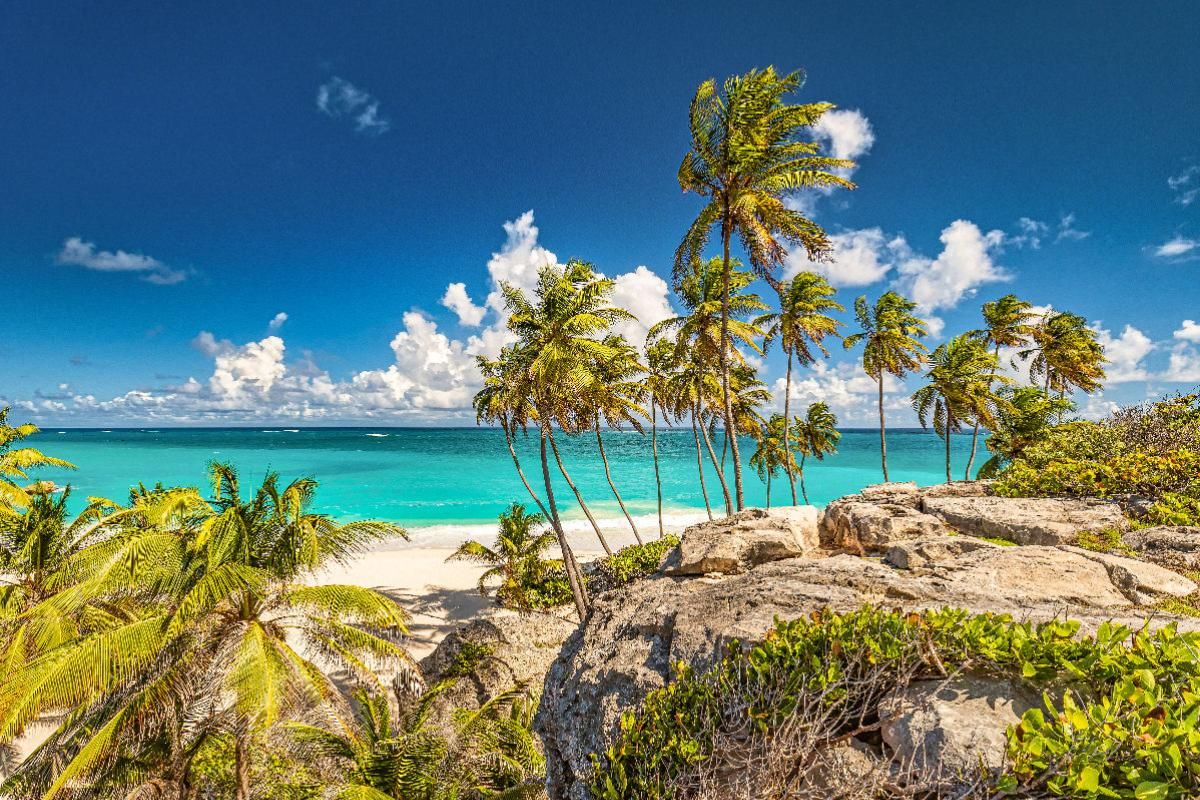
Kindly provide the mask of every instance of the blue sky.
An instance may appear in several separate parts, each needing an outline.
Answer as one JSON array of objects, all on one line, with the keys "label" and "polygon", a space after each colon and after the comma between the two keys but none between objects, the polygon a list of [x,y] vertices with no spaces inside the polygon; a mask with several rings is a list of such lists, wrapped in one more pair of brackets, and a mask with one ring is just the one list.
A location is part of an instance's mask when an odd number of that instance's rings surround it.
[{"label": "blue sky", "polygon": [[[687,147],[686,107],[698,81],[768,64],[808,71],[801,99],[834,101],[843,111],[816,134],[829,148],[858,158],[855,193],[798,199],[839,241],[838,262],[827,269],[847,300],[895,286],[920,296],[947,334],[975,326],[979,302],[1007,292],[1088,316],[1108,343],[1114,382],[1087,410],[1200,385],[1200,6],[1190,2],[1140,4],[1015,2],[984,11],[963,3],[594,4],[318,3],[95,4],[9,1],[0,13],[0,274],[8,290],[0,348],[0,398],[47,425],[279,421],[456,424],[475,384],[470,355],[496,347],[503,321],[487,297],[499,277],[521,281],[540,260],[582,256],[613,277],[648,322],[667,311],[670,257],[700,200],[680,193],[674,174]],[[831,399],[849,423],[870,423],[869,386],[841,353],[816,374],[803,374],[798,399]],[[777,357],[763,365],[771,382],[782,374]],[[903,416],[903,386],[889,402]]]}]

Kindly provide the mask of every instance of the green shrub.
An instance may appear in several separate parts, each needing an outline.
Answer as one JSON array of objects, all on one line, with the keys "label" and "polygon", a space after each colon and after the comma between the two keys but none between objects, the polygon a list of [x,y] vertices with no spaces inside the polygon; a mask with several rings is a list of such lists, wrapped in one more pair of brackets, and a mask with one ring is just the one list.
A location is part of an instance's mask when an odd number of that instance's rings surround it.
[{"label": "green shrub", "polygon": [[592,580],[605,589],[623,585],[639,578],[647,576],[657,571],[668,552],[681,542],[678,536],[668,534],[660,538],[638,545],[632,545],[619,549],[616,553],[597,562],[595,574]]},{"label": "green shrub", "polygon": [[867,608],[850,614],[816,613],[809,619],[778,623],[761,643],[747,649],[734,643],[718,666],[701,674],[680,666],[672,683],[648,696],[639,711],[624,714],[616,743],[595,759],[590,791],[597,800],[665,799],[694,784],[696,774],[720,774],[732,740],[743,753],[760,743],[775,747],[781,731],[806,733],[798,759],[867,726],[883,694],[913,679],[940,677],[958,668],[1023,681],[1065,699],[1029,713],[1009,735],[1008,766],[990,779],[1000,796],[1125,797],[1184,798],[1200,791],[1200,634],[1179,634],[1172,628],[1134,634],[1119,625],[1103,624],[1094,637],[1079,637],[1077,623],[1020,624],[1002,616],[953,610],[908,614]]},{"label": "green shrub", "polygon": [[572,603],[573,599],[569,581],[564,570],[561,567],[547,570],[535,578],[527,581],[523,587],[525,610],[547,610],[562,607]]}]

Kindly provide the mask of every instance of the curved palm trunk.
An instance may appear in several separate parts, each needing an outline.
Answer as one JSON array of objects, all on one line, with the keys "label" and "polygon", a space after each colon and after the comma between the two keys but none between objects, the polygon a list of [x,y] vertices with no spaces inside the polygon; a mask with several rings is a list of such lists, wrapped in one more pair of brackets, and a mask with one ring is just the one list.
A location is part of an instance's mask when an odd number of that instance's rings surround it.
[{"label": "curved palm trunk", "polygon": [[699,480],[707,514],[709,520],[713,521],[713,515],[706,487],[704,475],[700,438],[697,426],[696,416],[692,414],[692,425],[695,442]]},{"label": "curved palm trunk", "polygon": [[566,469],[551,430],[548,435],[550,445],[560,471],[576,498],[578,503],[592,526],[606,554],[611,556],[612,552],[596,520],[590,511],[576,485],[570,476]]},{"label": "curved palm trunk", "polygon": [[724,222],[722,231],[723,245],[722,301],[720,361],[724,410],[724,423],[729,440],[733,460],[737,511],[744,509],[744,492],[740,454],[737,438],[737,429],[734,415],[730,388],[729,351],[728,333],[730,313],[729,281],[730,277],[730,238],[731,232],[728,222]]},{"label": "curved palm trunk", "polygon": [[585,618],[590,604],[582,574],[561,524],[554,497],[547,455],[547,423],[542,423],[540,430],[540,457],[550,514],[550,520],[559,542],[565,569],[578,615],[581,621]]},{"label": "curved palm trunk", "polygon": [[723,444],[720,462],[722,472],[724,470],[729,446],[729,437],[727,429],[723,435]]},{"label": "curved palm trunk", "polygon": [[602,460],[607,481],[619,505],[631,528],[636,540],[639,545],[644,543],[633,519],[627,509],[612,477],[602,438],[599,418],[597,418],[595,429],[598,447]]},{"label": "curved palm trunk", "polygon": [[946,480],[947,483],[952,482],[951,465],[951,439],[953,424],[953,418],[947,412],[946,426],[944,434],[945,444]]},{"label": "curved palm trunk", "polygon": [[249,736],[248,731],[239,730],[235,736],[235,800],[247,800],[251,797],[250,788],[250,769]]},{"label": "curved palm trunk", "polygon": [[[964,475],[964,480],[970,480],[972,467],[977,454],[977,449],[979,433],[981,426],[979,420],[976,418],[973,431],[971,449]],[[997,360],[997,369],[1000,349],[1000,344],[997,342],[995,347],[994,354]],[[994,383],[997,372],[993,370],[990,383]]]},{"label": "curved palm trunk", "polygon": [[770,510],[771,504],[771,489],[772,473],[768,469],[766,481],[766,508]]},{"label": "curved palm trunk", "polygon": [[545,519],[550,520],[550,515],[546,507],[533,489],[525,475],[522,468],[514,445],[513,438],[507,423],[501,422],[504,431],[507,445],[516,470],[523,484],[534,501]]},{"label": "curved palm trunk", "polygon": [[799,466],[800,480],[802,495],[806,505],[810,505],[809,497],[808,497],[805,485],[805,469],[806,453],[802,453],[801,461]]},{"label": "curved palm trunk", "polygon": [[652,451],[656,482],[658,527],[660,539],[664,536],[663,511],[661,479],[657,443],[657,412],[656,398],[651,393],[652,427]]},{"label": "curved palm trunk", "polygon": [[[724,497],[726,509],[726,515],[731,516],[733,512],[731,498],[727,481],[722,470],[719,467],[714,448],[707,427],[701,419],[698,426],[711,460],[717,470],[717,476],[721,485]],[[699,414],[699,409],[697,404],[693,411],[694,420]]]},{"label": "curved palm trunk", "polygon": [[784,410],[784,422],[783,443],[785,468],[790,485],[792,505],[797,505],[796,480],[792,468],[792,460],[790,451],[789,432],[791,422],[789,410],[790,406],[790,385],[792,373],[792,351],[786,350],[787,362],[785,385]]},{"label": "curved palm trunk", "polygon": [[883,477],[885,483],[889,481],[887,462],[887,454],[884,403],[884,383],[883,372],[880,371],[878,377],[878,407],[880,422],[880,432],[881,458]]}]

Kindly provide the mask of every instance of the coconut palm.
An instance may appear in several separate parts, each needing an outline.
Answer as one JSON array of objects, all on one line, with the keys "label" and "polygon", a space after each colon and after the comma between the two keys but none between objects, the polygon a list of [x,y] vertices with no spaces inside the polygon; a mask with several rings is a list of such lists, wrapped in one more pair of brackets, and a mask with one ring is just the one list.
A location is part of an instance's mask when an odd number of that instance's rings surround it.
[{"label": "coconut palm", "polygon": [[[993,353],[999,361],[1001,347],[1015,348],[1027,344],[1033,332],[1032,321],[1037,317],[1032,305],[1013,294],[1008,294],[994,301],[983,303],[982,314],[985,324],[983,329],[971,331],[971,335],[993,349]],[[971,450],[965,471],[964,479],[969,480],[972,468],[977,452],[980,424],[977,420],[973,429]]]},{"label": "coconut palm", "polygon": [[846,349],[851,349],[860,343],[864,343],[863,362],[864,371],[877,382],[880,426],[881,462],[884,482],[888,482],[886,431],[883,396],[885,375],[889,374],[899,378],[918,369],[928,349],[918,340],[927,334],[926,323],[913,314],[916,304],[892,291],[882,294],[873,306],[869,305],[865,296],[861,296],[854,301],[856,318],[862,330],[845,337],[843,343]]},{"label": "coconut palm", "polygon": [[638,352],[620,335],[610,334],[604,341],[614,350],[611,357],[598,363],[600,378],[584,401],[592,410],[597,444],[608,484],[638,543],[643,544],[642,537],[615,484],[605,449],[601,429],[601,420],[611,429],[619,429],[626,423],[640,433],[644,433],[640,418],[647,414],[640,404],[646,396],[646,387],[640,378],[646,368],[638,362]]},{"label": "coconut palm", "polygon": [[1033,380],[1042,380],[1046,394],[1055,393],[1062,399],[1069,392],[1077,389],[1085,393],[1091,393],[1100,389],[1105,375],[1103,365],[1106,361],[1103,348],[1097,340],[1095,331],[1089,328],[1084,318],[1072,313],[1051,311],[1034,327],[1032,333],[1032,345],[1019,353],[1021,358],[1029,358],[1030,375]]},{"label": "coconut palm", "polygon": [[931,417],[934,429],[945,441],[946,482],[951,482],[951,435],[960,431],[963,423],[977,421],[990,428],[995,425],[996,409],[1000,402],[993,389],[994,380],[1009,380],[995,375],[997,359],[980,340],[964,333],[939,346],[928,359],[929,368],[925,376],[929,382],[913,394],[913,407],[922,426],[928,428]]},{"label": "coconut palm", "polygon": [[[786,358],[784,405],[784,419],[790,419],[790,394],[793,360],[804,366],[814,363],[818,352],[826,358],[830,355],[823,342],[826,337],[837,336],[842,323],[829,315],[830,311],[844,311],[844,306],[833,299],[836,291],[824,277],[812,272],[800,272],[791,279],[783,281],[778,287],[780,311],[759,318],[758,323],[766,326],[765,350],[771,341],[778,338]],[[794,506],[797,502],[795,475],[788,460],[785,464]],[[785,425],[783,448],[790,451],[790,431]]]},{"label": "coconut palm", "polygon": [[772,480],[775,473],[792,461],[788,468],[797,468],[794,462],[794,455],[788,451],[784,444],[784,435],[787,419],[780,414],[775,414],[758,429],[756,436],[756,449],[750,458],[750,464],[756,471],[759,477],[766,485],[766,507],[770,509]]},{"label": "coconut palm", "polygon": [[645,352],[647,369],[644,383],[650,408],[652,453],[656,484],[658,530],[660,539],[665,535],[663,516],[662,486],[658,448],[658,410],[662,408],[664,421],[670,419],[669,403],[670,391],[669,381],[674,365],[674,347],[670,342],[663,340],[655,342],[647,342]]},{"label": "coconut palm", "polygon": [[480,593],[487,597],[490,584],[498,580],[500,585],[496,588],[497,600],[501,605],[526,611],[533,610],[528,595],[529,588],[542,582],[549,573],[561,569],[562,561],[544,559],[544,553],[558,541],[554,531],[538,532],[539,527],[545,523],[545,518],[538,513],[528,514],[524,505],[514,502],[499,518],[499,530],[494,544],[490,547],[476,541],[465,541],[447,560],[467,560],[488,567],[480,576],[478,586]]},{"label": "coconut palm", "polygon": [[206,509],[192,508],[177,527],[161,530],[143,524],[150,515],[181,504],[169,491],[117,512],[116,532],[79,552],[78,565],[98,564],[107,568],[43,602],[67,609],[87,599],[128,596],[135,588],[144,612],[131,618],[110,614],[87,632],[36,657],[0,680],[0,740],[9,740],[34,718],[49,712],[70,712],[56,732],[21,766],[14,782],[32,795],[51,799],[70,787],[113,772],[131,760],[156,755],[164,782],[185,780],[187,747],[178,747],[187,731],[216,725],[233,735],[237,800],[249,798],[251,743],[265,727],[337,698],[337,687],[312,658],[316,655],[362,684],[378,685],[378,667],[403,667],[409,658],[394,638],[405,631],[406,614],[395,602],[371,589],[348,585],[313,585],[309,580],[320,568],[362,552],[373,542],[405,532],[392,524],[369,521],[340,524],[309,509],[317,484],[309,478],[283,485],[270,473],[252,494],[243,498],[236,471],[228,465],[211,465],[213,495]]},{"label": "coconut palm", "polygon": [[[674,268],[677,283],[696,270],[714,227],[719,229],[722,249],[722,329],[719,365],[723,399],[723,419],[727,432],[735,430],[729,375],[730,362],[728,329],[731,316],[729,297],[733,267],[730,244],[737,235],[755,272],[769,278],[785,258],[788,245],[803,247],[812,259],[822,258],[830,248],[828,238],[821,227],[784,202],[787,195],[813,187],[853,187],[852,183],[832,170],[854,166],[848,161],[819,156],[820,144],[800,138],[832,105],[827,103],[789,104],[785,99],[799,89],[804,78],[800,72],[780,74],[771,67],[728,78],[719,89],[712,78],[700,84],[690,106],[691,147],[677,173],[681,189],[706,197],[706,204],[688,229],[676,252]],[[740,456],[735,435],[732,444],[738,510],[744,506]]]},{"label": "coconut palm", "polygon": [[826,454],[836,453],[841,434],[837,429],[838,419],[825,402],[816,402],[809,405],[804,418],[796,417],[791,427],[795,443],[790,449],[801,454],[798,471],[804,503],[809,504],[805,483],[805,462],[808,455],[822,461]]},{"label": "coconut palm", "polygon": [[1075,406],[1069,399],[1049,395],[1040,386],[1003,386],[998,389],[998,394],[1004,402],[999,406],[995,426],[985,445],[992,455],[979,469],[979,477],[994,477],[1004,465],[1019,457],[1025,449],[1044,440],[1053,426],[1055,420],[1074,410]]},{"label": "coconut palm", "polygon": [[9,407],[1,407],[0,412],[0,515],[12,512],[14,508],[22,508],[30,502],[30,492],[18,483],[29,480],[29,470],[50,467],[74,469],[74,465],[64,460],[47,456],[35,448],[13,446],[39,432],[38,427],[28,423],[15,426],[8,425]]},{"label": "coconut palm", "polygon": [[712,445],[707,428],[707,421],[703,409],[712,398],[719,396],[720,386],[716,376],[692,353],[685,353],[682,361],[676,363],[674,371],[668,377],[666,388],[671,410],[676,419],[688,418],[691,424],[696,452],[699,485],[709,519],[713,518],[711,506],[706,486],[701,445],[702,438],[721,484],[726,502],[726,514],[732,514],[732,501],[728,486]]}]

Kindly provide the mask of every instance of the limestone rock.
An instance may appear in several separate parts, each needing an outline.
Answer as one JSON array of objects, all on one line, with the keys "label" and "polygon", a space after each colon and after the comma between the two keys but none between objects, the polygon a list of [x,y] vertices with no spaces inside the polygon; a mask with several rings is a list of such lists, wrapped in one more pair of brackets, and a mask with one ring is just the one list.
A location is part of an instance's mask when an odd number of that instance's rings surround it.
[{"label": "limestone rock", "polygon": [[1018,723],[1026,710],[1042,705],[1037,694],[1006,681],[963,674],[947,681],[933,680],[917,681],[886,696],[880,704],[881,735],[901,771],[910,781],[923,785],[952,784],[979,771],[1003,766],[1007,728]]},{"label": "limestone rock", "polygon": [[999,547],[993,543],[967,536],[953,536],[939,535],[934,537],[895,542],[888,548],[884,557],[884,562],[899,569],[916,569],[934,564],[952,561],[960,555],[982,549]]},{"label": "limestone rock", "polygon": [[990,496],[968,497],[944,497],[931,496],[923,498],[921,506],[924,512],[935,516],[960,532],[975,536],[1004,538],[1023,545],[1053,545],[1074,543],[1079,531],[1128,530],[1129,524],[1117,502],[1096,499],[1060,498],[1010,498]]},{"label": "limestone rock", "polygon": [[818,546],[817,527],[818,511],[810,506],[784,508],[768,512],[758,509],[743,511],[730,518],[689,527],[683,534],[678,557],[671,560],[670,571],[683,575],[700,575],[712,573],[732,574],[742,572],[763,563],[801,556],[811,552]]},{"label": "limestone rock", "polygon": [[1114,585],[1119,589],[1134,603],[1149,604],[1164,596],[1183,597],[1191,594],[1199,588],[1194,582],[1177,573],[1152,563],[1112,554],[1094,552],[1071,546],[1062,546],[1062,550],[1078,554],[1104,565]]},{"label": "limestone rock", "polygon": [[1161,526],[1129,532],[1123,536],[1123,543],[1137,552],[1139,556],[1151,562],[1175,571],[1200,570],[1200,527],[1178,526]]},{"label": "limestone rock", "polygon": [[946,525],[938,518],[922,512],[911,506],[892,502],[869,502],[852,496],[829,504],[821,519],[821,543],[826,547],[860,553],[884,551],[892,542],[945,534]]}]

